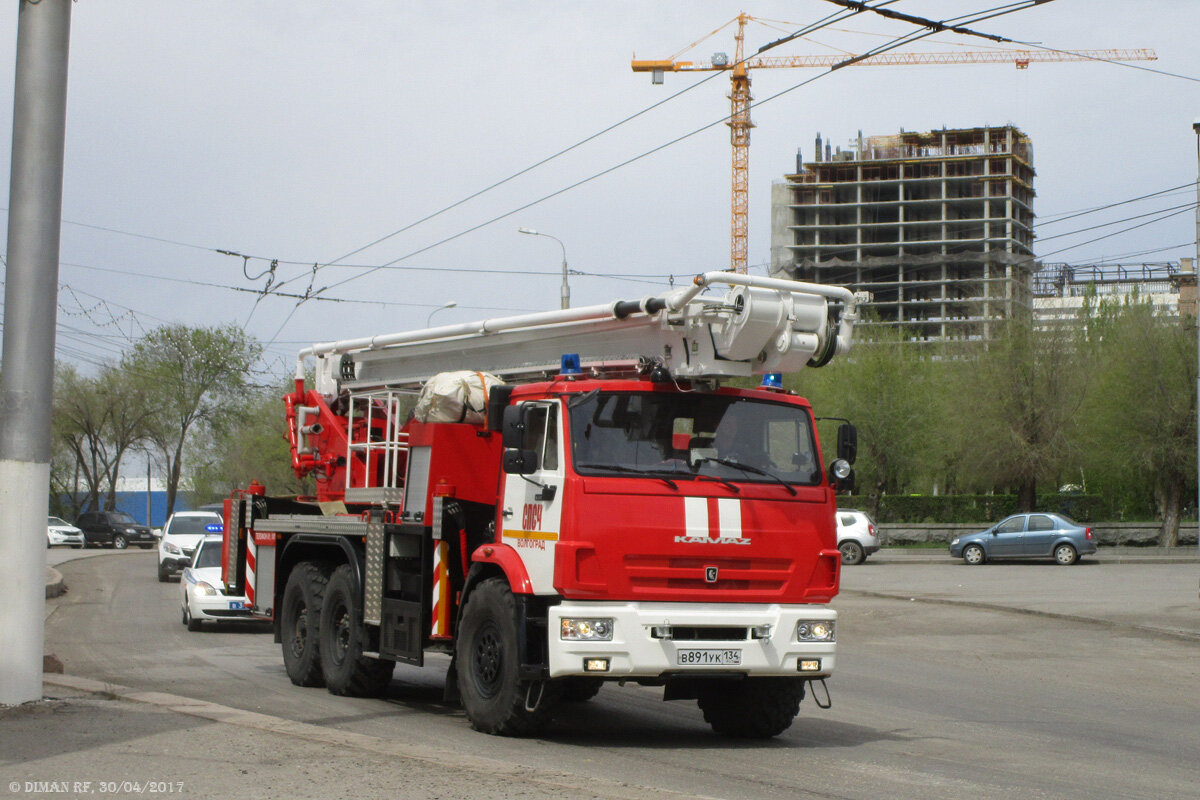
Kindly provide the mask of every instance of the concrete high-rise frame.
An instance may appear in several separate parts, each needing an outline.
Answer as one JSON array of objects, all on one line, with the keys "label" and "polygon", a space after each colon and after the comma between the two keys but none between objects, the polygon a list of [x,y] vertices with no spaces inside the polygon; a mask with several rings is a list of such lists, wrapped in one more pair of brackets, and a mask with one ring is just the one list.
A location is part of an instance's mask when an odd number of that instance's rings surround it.
[{"label": "concrete high-rise frame", "polygon": [[850,149],[834,151],[817,136],[815,161],[797,163],[798,172],[773,185],[771,273],[871,292],[878,324],[903,325],[910,339],[921,341],[986,340],[993,336],[993,323],[1031,312],[1034,173],[1030,139],[1015,126],[956,129],[857,138]]}]

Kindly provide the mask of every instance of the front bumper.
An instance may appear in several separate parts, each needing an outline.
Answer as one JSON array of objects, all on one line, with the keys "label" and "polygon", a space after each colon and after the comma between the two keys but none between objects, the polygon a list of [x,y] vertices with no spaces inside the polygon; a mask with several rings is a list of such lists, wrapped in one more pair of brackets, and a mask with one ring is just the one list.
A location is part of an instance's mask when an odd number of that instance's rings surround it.
[{"label": "front bumper", "polygon": [[[820,605],[647,603],[615,603],[568,601],[549,609],[549,669],[551,678],[584,675],[601,678],[656,678],[686,676],[702,677],[707,674],[820,678],[830,676],[835,668],[836,641],[802,642],[796,639],[796,626],[802,620],[835,623],[837,612]],[[562,618],[609,618],[613,619],[612,641],[572,641],[559,638]],[[719,665],[681,664],[680,651],[723,651],[738,650],[740,663]],[[716,628],[724,629],[723,638],[682,638],[686,635]],[[601,672],[585,670],[585,663],[607,660],[607,669]],[[820,660],[818,670],[800,671],[800,661]],[[663,638],[663,631],[681,631],[677,638]],[[728,635],[740,627],[745,635]]]},{"label": "front bumper", "polygon": [[[211,596],[202,596],[189,592],[189,600],[190,612],[193,618],[215,620],[238,621],[236,620],[252,621],[249,605],[245,597],[232,597],[223,595]],[[240,604],[242,608],[230,608],[236,604]]]},{"label": "front bumper", "polygon": [[66,546],[81,547],[86,543],[83,534],[67,534],[52,532],[48,532],[48,541],[50,546]]}]

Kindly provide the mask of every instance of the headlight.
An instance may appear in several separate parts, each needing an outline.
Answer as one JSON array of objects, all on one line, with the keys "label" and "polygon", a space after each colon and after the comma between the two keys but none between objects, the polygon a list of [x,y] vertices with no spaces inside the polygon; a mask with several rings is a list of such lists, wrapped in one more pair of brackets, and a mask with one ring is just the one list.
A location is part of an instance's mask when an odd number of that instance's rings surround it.
[{"label": "headlight", "polygon": [[136,528],[127,528],[123,531],[128,534],[135,534],[138,532]]},{"label": "headlight", "polygon": [[835,626],[833,621],[819,620],[821,621],[802,621],[797,624],[796,637],[798,641],[835,641]]},{"label": "headlight", "polygon": [[563,618],[561,622],[560,639],[578,641],[611,641],[613,633],[613,618]]},{"label": "headlight", "polygon": [[174,555],[181,555],[182,553],[181,549],[177,545],[168,542],[164,544],[164,550],[168,553]]},{"label": "headlight", "polygon": [[197,594],[204,596],[215,596],[219,594],[219,591],[209,583],[203,581],[199,581],[195,585],[194,589]]},{"label": "headlight", "polygon": [[959,544],[960,540],[959,538],[955,538],[950,542],[950,546],[955,546]]}]

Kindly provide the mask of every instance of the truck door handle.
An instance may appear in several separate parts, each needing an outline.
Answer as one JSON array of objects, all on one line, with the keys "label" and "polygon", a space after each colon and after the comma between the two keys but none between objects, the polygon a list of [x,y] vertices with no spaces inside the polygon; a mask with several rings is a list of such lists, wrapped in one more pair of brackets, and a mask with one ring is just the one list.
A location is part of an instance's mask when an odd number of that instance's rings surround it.
[{"label": "truck door handle", "polygon": [[513,516],[513,512],[511,508],[506,508],[502,510],[502,515],[506,518]]}]

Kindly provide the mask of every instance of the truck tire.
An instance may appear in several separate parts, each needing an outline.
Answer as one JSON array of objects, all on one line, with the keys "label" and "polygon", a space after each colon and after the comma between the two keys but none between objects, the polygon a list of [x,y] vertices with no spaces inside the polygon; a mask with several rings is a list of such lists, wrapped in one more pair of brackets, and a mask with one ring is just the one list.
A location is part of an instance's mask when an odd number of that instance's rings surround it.
[{"label": "truck tire", "polygon": [[561,686],[558,682],[542,682],[536,686],[519,678],[520,659],[515,598],[504,579],[492,578],[481,582],[469,595],[462,613],[455,654],[458,688],[466,714],[473,728],[483,733],[514,736],[527,736],[537,733],[548,723]]},{"label": "truck tire", "polygon": [[770,677],[766,678],[747,678],[737,683],[715,681],[701,693],[698,702],[705,719],[716,733],[727,737],[763,739],[778,735],[789,727],[797,713],[805,692],[803,679]]},{"label": "truck tire", "polygon": [[362,656],[366,635],[363,620],[361,592],[351,564],[342,564],[335,569],[329,578],[320,615],[318,655],[326,687],[333,695],[372,697],[384,694],[393,674],[395,661]]},{"label": "truck tire", "polygon": [[280,628],[284,665],[289,678],[296,686],[317,687],[324,685],[322,671],[318,653],[318,634],[321,610],[330,568],[325,562],[306,562],[297,563],[290,573],[281,601]]}]

